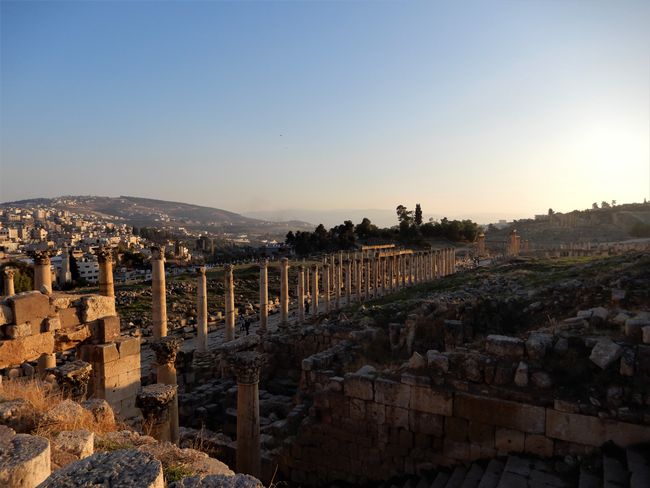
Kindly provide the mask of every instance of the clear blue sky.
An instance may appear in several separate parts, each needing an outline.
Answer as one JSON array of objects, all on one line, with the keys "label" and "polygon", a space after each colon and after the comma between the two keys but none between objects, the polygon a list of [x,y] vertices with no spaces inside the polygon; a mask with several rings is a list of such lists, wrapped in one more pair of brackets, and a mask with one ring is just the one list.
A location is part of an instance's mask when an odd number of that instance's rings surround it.
[{"label": "clear blue sky", "polygon": [[287,209],[391,208],[421,202],[426,213],[456,215],[515,213],[521,214],[589,207],[594,200],[640,201],[649,194],[650,175],[650,1],[522,1],[196,2],[45,2],[1,1],[1,134],[0,201],[66,194],[133,195],[185,201],[239,211]]}]

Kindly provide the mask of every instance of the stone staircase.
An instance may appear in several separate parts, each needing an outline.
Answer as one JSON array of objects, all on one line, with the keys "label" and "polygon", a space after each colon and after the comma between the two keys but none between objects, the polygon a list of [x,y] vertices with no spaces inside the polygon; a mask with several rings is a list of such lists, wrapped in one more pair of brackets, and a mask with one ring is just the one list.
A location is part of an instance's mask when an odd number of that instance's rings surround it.
[{"label": "stone staircase", "polygon": [[650,446],[636,447],[621,449],[614,446],[604,449],[601,455],[589,459],[581,465],[570,467],[564,462],[516,455],[484,461],[477,461],[468,466],[460,465],[400,481],[380,484],[379,488],[650,488]]}]

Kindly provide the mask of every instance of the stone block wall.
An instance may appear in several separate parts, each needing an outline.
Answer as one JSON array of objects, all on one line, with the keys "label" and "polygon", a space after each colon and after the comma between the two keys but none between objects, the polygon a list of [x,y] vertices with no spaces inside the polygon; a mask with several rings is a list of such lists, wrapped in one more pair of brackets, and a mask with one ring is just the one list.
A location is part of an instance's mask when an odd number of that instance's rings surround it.
[{"label": "stone block wall", "polygon": [[11,295],[0,303],[0,369],[4,369],[4,375],[11,377],[34,374],[35,370],[33,364],[44,354],[52,354],[75,350],[76,356],[92,365],[92,373],[88,392],[90,396],[106,399],[122,418],[136,415],[135,396],[140,384],[140,338],[120,337],[120,318],[116,315],[114,298],[98,295],[76,295],[57,293],[49,295],[36,291]]},{"label": "stone block wall", "polygon": [[336,376],[321,379],[315,390],[310,416],[301,426],[297,435],[286,442],[280,464],[286,476],[294,482],[315,485],[337,480],[359,483],[387,479],[395,475],[412,474],[438,466],[451,465],[512,453],[529,453],[545,457],[570,454],[587,454],[608,439],[622,446],[650,441],[650,425],[630,423],[571,412],[571,404],[564,402],[549,404],[536,404],[501,399],[495,390],[488,396],[479,392],[466,392],[430,385],[429,378],[406,374],[392,379],[359,374],[346,374],[343,378]]}]

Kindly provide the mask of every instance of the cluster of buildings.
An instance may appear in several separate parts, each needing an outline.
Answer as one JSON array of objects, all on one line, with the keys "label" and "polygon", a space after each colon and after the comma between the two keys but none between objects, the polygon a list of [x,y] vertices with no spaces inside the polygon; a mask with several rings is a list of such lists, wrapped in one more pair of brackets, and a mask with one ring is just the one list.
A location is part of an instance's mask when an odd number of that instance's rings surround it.
[{"label": "cluster of buildings", "polygon": [[[97,283],[99,271],[96,250],[101,247],[147,253],[149,244],[140,237],[133,234],[133,228],[123,223],[116,223],[92,214],[88,214],[52,207],[40,207],[14,205],[0,208],[0,262],[17,261],[32,265],[34,252],[49,251],[51,258],[51,271],[56,283],[63,285],[71,281],[71,260],[74,260],[80,278],[89,283]],[[128,276],[137,274],[135,270],[126,270],[122,271]]]}]

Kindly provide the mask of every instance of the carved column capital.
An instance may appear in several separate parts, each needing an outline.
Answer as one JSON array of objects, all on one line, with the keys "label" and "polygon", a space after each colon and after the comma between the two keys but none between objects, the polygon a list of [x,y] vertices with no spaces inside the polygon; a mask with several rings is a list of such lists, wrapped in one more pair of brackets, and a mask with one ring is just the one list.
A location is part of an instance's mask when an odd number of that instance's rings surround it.
[{"label": "carved column capital", "polygon": [[264,362],[263,357],[258,353],[254,351],[246,351],[238,353],[232,354],[227,357],[228,364],[234,369],[237,378],[237,382],[241,384],[254,384],[259,382],[259,377],[261,368]]},{"label": "carved column capital", "polygon": [[204,266],[198,268],[197,273],[204,276],[206,273],[206,267]]},{"label": "carved column capital", "polygon": [[98,262],[101,264],[112,262],[112,251],[110,248],[104,247],[100,247],[95,253],[98,259]]},{"label": "carved column capital", "polygon": [[47,265],[51,264],[50,257],[48,251],[34,251],[32,254],[33,259],[35,264],[40,265]]},{"label": "carved column capital", "polygon": [[151,246],[150,251],[151,249],[151,254],[152,260],[164,260],[165,248],[164,246]]},{"label": "carved column capital", "polygon": [[259,263],[259,267],[263,269],[263,268],[267,268],[268,264],[268,260],[266,259],[262,259]]},{"label": "carved column capital", "polygon": [[71,395],[75,400],[79,401],[85,397],[92,370],[92,364],[80,360],[76,360],[64,364],[58,367],[47,370],[53,373],[59,386],[63,392]]},{"label": "carved column capital", "polygon": [[224,271],[227,273],[232,273],[234,266],[231,264],[227,264],[225,265],[224,266]]},{"label": "carved column capital", "polygon": [[154,352],[156,356],[156,364],[160,366],[165,365],[174,365],[178,351],[183,341],[182,339],[178,337],[166,336],[151,343],[151,348]]},{"label": "carved column capital", "polygon": [[12,268],[5,268],[4,271],[4,275],[8,278],[9,278],[13,279],[15,274],[15,270]]}]

